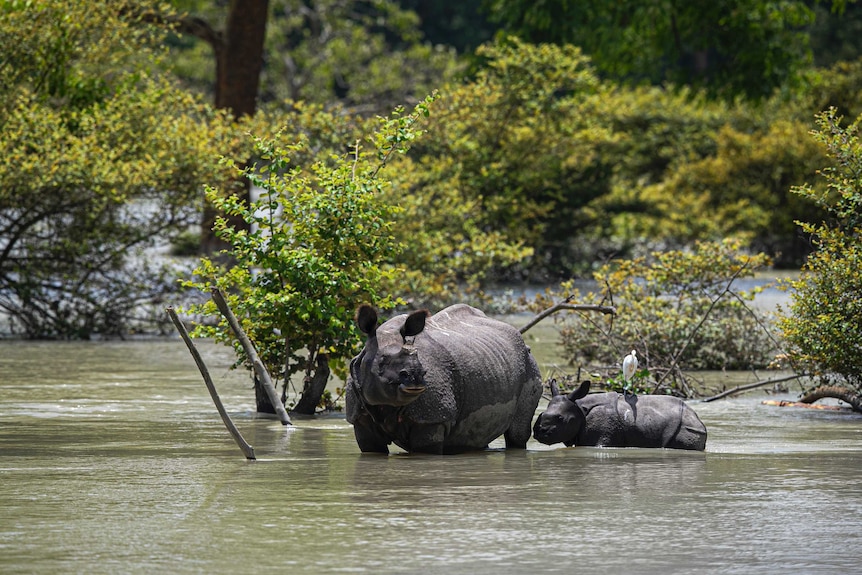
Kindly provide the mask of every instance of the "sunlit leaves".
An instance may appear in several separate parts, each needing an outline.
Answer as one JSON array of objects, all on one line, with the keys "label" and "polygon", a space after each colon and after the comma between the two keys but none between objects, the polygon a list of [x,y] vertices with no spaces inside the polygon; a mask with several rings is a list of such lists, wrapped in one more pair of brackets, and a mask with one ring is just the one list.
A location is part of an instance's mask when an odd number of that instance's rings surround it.
[{"label": "sunlit leaves", "polygon": [[[197,278],[187,284],[205,290],[211,287],[221,287],[237,315],[246,319],[246,328],[268,368],[275,376],[286,377],[301,370],[312,373],[315,356],[322,353],[343,361],[354,353],[360,336],[353,325],[353,310],[364,301],[385,309],[394,306],[396,299],[383,289],[397,283],[400,271],[395,265],[402,247],[393,227],[399,207],[387,202],[385,192],[389,185],[381,171],[393,155],[405,151],[418,134],[432,97],[408,114],[400,111],[377,121],[377,130],[368,135],[357,134],[349,152],[338,154],[326,147],[314,154],[308,147],[322,142],[289,132],[254,139],[258,163],[242,170],[260,190],[260,196],[249,205],[235,197],[210,189],[207,197],[223,212],[241,216],[252,231],[234,228],[224,219],[217,220],[216,233],[231,247],[227,252],[232,266],[221,266],[206,258],[196,270]],[[235,335],[224,324],[199,326],[196,333],[235,343]],[[318,109],[310,113],[315,122],[334,126],[346,120]],[[205,314],[215,314],[211,301],[194,309]],[[245,357],[237,346],[241,361]]]},{"label": "sunlit leaves", "polygon": [[141,304],[163,297],[173,282],[153,261],[138,252],[195,224],[203,181],[218,181],[219,170],[211,150],[215,143],[231,139],[221,120],[191,95],[179,91],[166,79],[149,76],[146,66],[153,66],[157,50],[155,31],[128,18],[117,3],[39,1],[3,3],[0,28],[5,54],[13,54],[0,65],[0,155],[0,285],[0,305],[18,322],[16,327],[31,337],[88,337],[95,333],[118,335],[130,330]]},{"label": "sunlit leaves", "polygon": [[859,271],[862,264],[862,231],[859,214],[862,207],[862,149],[858,137],[859,120],[844,128],[833,109],[818,115],[818,129],[814,134],[815,139],[825,145],[833,164],[822,171],[827,187],[821,192],[809,186],[795,188],[796,193],[813,199],[833,216],[820,224],[803,224],[803,230],[815,236],[817,249],[809,258],[799,279],[788,284],[793,290],[789,314],[780,321],[783,334],[791,346],[789,358],[796,367],[819,375],[822,381],[840,380],[862,391],[862,378],[859,367],[859,358],[862,351],[859,336],[862,331],[862,277]]}]

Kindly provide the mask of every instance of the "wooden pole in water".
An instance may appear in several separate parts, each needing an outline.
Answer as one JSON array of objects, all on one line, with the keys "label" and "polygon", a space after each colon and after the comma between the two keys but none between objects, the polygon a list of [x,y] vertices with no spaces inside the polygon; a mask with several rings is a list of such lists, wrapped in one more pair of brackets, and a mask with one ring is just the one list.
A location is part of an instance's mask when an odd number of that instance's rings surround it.
[{"label": "wooden pole in water", "polygon": [[249,360],[280,420],[283,425],[288,425],[292,423],[276,391],[270,375],[257,353],[251,341],[247,336],[218,288],[212,288],[211,293],[213,300],[232,328],[244,349]]},{"label": "wooden pole in water", "polygon": [[253,447],[246,442],[226,411],[222,403],[204,362],[194,344],[189,336],[187,331],[172,307],[168,307],[166,310],[188,348],[203,377],[204,381],[224,424],[248,460],[256,460]]}]

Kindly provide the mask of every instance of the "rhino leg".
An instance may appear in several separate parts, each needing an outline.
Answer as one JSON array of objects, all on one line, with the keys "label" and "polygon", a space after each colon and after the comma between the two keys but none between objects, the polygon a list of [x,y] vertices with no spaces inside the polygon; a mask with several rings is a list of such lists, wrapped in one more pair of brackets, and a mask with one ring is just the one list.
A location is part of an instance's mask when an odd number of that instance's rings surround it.
[{"label": "rhino leg", "polygon": [[353,425],[355,438],[360,449],[364,453],[378,453],[389,454],[388,446],[390,442],[382,432],[377,424],[374,423],[369,416],[365,415],[359,418]]},{"label": "rhino leg", "polygon": [[680,449],[696,450],[703,451],[705,448],[707,440],[707,432],[706,428],[694,410],[684,405],[680,418],[680,424],[676,432],[670,440],[665,442],[665,447]]},{"label": "rhino leg", "polygon": [[506,449],[525,449],[533,431],[532,422],[542,393],[542,389],[537,368],[536,371],[536,378],[525,383],[518,398],[516,407],[510,427],[504,434]]},{"label": "rhino leg", "polygon": [[445,446],[445,440],[448,434],[447,431],[450,426],[443,424],[414,424],[411,427],[409,435],[409,451],[441,455],[447,453]]}]

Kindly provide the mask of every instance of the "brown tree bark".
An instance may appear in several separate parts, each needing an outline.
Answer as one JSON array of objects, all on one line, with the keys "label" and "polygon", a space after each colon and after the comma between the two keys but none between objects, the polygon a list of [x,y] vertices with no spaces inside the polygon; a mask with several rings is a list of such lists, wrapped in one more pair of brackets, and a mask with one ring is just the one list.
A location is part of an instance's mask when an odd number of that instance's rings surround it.
[{"label": "brown tree bark", "polygon": [[[185,17],[176,23],[180,32],[192,35],[205,41],[212,47],[216,63],[215,102],[216,108],[229,110],[235,118],[253,115],[256,111],[257,100],[263,63],[264,44],[269,7],[269,0],[230,0],[224,31],[215,30],[208,22],[196,17]],[[218,213],[208,204],[204,210],[202,222],[201,252],[211,254],[228,247],[215,236],[211,228]],[[250,182],[244,178],[239,178],[231,191],[250,201]],[[229,217],[229,223],[237,229],[248,229],[248,224],[239,217]]]},{"label": "brown tree bark", "polygon": [[318,405],[323,394],[330,375],[330,369],[328,361],[328,355],[322,353],[317,355],[314,373],[312,377],[306,377],[300,399],[297,403],[292,412],[302,414],[313,415]]}]

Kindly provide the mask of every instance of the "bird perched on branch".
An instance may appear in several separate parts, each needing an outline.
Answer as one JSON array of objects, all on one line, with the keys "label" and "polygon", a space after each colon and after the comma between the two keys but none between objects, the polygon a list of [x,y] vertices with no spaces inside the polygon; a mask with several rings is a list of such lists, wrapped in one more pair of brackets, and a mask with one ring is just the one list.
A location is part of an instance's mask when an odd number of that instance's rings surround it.
[{"label": "bird perched on branch", "polygon": [[625,357],[622,364],[623,377],[627,384],[637,371],[638,362],[636,350],[632,350],[630,354]]}]

